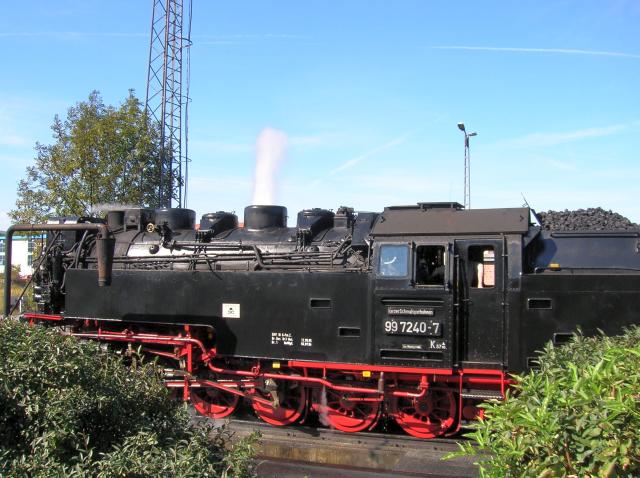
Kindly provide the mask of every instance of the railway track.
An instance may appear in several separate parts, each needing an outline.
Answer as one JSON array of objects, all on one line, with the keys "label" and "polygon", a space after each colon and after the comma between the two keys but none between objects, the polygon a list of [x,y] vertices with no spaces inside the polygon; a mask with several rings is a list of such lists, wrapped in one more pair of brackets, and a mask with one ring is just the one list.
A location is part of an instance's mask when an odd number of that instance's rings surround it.
[{"label": "railway track", "polygon": [[[405,435],[386,432],[376,432],[349,434],[334,430],[306,425],[291,427],[272,427],[245,414],[225,421],[217,421],[216,425],[226,424],[228,430],[238,439],[257,431],[261,434],[257,457],[257,470],[260,477],[352,477],[410,476],[415,477],[440,477],[445,478],[478,476],[473,458],[466,457],[443,461],[442,456],[458,449],[458,439],[443,439],[421,440]],[[208,420],[202,417],[197,420]]]}]

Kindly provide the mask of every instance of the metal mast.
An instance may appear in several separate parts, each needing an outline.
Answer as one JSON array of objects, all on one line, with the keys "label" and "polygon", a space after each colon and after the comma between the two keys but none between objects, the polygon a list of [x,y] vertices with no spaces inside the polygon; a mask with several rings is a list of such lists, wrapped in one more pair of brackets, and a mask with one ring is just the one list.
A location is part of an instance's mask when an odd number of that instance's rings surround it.
[{"label": "metal mast", "polygon": [[[186,190],[188,171],[188,118],[190,62],[190,40],[192,0],[186,0],[184,9],[182,0],[153,0],[153,7],[145,109],[151,121],[159,125],[161,147],[158,172],[159,176],[156,207],[171,207],[174,200],[178,207],[186,207]],[[182,34],[185,26],[186,35]],[[183,64],[185,69],[183,76]]]}]

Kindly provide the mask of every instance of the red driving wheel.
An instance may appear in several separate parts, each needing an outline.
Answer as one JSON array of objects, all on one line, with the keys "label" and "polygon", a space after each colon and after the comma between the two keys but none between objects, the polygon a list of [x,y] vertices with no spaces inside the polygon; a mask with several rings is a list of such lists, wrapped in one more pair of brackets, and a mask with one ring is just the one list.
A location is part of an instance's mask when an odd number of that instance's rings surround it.
[{"label": "red driving wheel", "polygon": [[345,392],[341,392],[329,389],[323,389],[317,392],[317,398],[314,402],[313,408],[318,412],[320,420],[323,424],[344,432],[357,432],[372,429],[378,421],[380,408],[380,401],[375,401],[375,396],[368,394]]},{"label": "red driving wheel", "polygon": [[444,435],[456,422],[456,401],[453,391],[446,389],[434,389],[429,390],[424,396],[418,398],[412,397],[394,397],[391,406],[391,414],[403,430],[414,437],[423,438],[434,438]]},{"label": "red driving wheel", "polygon": [[192,388],[190,392],[190,400],[196,410],[201,414],[208,417],[216,419],[220,419],[228,416],[234,412],[239,402],[239,396],[216,388],[208,387],[199,387],[197,388]]},{"label": "red driving wheel", "polygon": [[[302,418],[305,411],[307,393],[305,387],[293,381],[279,381],[275,392],[277,395],[277,404],[271,405],[257,401],[252,401],[252,406],[257,416],[262,420],[272,425],[279,426],[283,426],[290,425],[298,421]],[[256,389],[255,393],[259,397],[273,402],[273,396],[269,393],[260,389]]]}]

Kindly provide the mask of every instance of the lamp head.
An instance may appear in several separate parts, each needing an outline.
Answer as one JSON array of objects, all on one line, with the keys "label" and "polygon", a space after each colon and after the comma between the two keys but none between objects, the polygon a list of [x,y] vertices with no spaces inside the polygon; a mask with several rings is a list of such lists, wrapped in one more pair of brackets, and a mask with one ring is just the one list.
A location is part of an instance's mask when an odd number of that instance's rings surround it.
[{"label": "lamp head", "polygon": [[464,123],[463,122],[459,122],[457,125],[460,130],[464,132],[466,132]]},{"label": "lamp head", "polygon": [[471,132],[473,133],[469,133],[468,136],[471,137],[475,136],[479,133],[475,132]]}]

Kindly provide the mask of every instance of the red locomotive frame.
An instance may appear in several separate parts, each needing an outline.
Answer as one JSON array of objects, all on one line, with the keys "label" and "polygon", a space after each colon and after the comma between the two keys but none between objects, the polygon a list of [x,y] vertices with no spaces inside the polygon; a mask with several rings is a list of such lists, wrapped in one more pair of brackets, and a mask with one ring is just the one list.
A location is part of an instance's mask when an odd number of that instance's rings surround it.
[{"label": "red locomotive frame", "polygon": [[356,432],[373,429],[384,415],[394,419],[406,433],[419,438],[432,438],[453,435],[459,431],[463,420],[478,418],[482,411],[476,406],[479,399],[504,397],[505,389],[514,382],[503,371],[482,369],[442,369],[288,360],[284,361],[228,358],[218,356],[214,348],[208,348],[198,336],[202,327],[182,326],[183,332],[176,334],[141,333],[126,329],[112,330],[113,322],[107,330],[103,321],[66,319],[61,315],[29,313],[22,316],[32,323],[43,321],[71,325],[74,330],[65,333],[79,338],[117,343],[140,344],[144,352],[176,362],[182,378],[166,378],[166,386],[182,393],[182,399],[191,402],[199,413],[214,419],[225,418],[233,413],[242,399],[248,399],[258,417],[271,425],[284,426],[304,421],[309,411],[318,413],[323,424],[345,432]]}]

